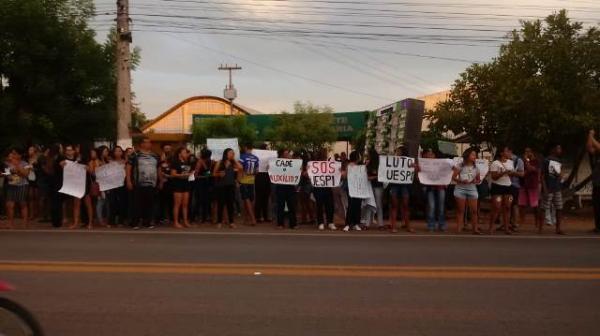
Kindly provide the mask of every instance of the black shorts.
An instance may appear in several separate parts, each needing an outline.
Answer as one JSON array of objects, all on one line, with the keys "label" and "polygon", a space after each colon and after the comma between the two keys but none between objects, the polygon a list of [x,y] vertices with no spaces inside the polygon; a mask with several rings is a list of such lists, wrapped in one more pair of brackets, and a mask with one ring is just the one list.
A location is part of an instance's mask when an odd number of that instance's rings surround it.
[{"label": "black shorts", "polygon": [[492,182],[490,194],[493,196],[511,196],[513,195],[513,191],[511,186],[504,186],[493,183]]},{"label": "black shorts", "polygon": [[254,184],[240,184],[240,191],[241,199],[243,200],[247,200],[254,201],[255,197],[255,188]]}]

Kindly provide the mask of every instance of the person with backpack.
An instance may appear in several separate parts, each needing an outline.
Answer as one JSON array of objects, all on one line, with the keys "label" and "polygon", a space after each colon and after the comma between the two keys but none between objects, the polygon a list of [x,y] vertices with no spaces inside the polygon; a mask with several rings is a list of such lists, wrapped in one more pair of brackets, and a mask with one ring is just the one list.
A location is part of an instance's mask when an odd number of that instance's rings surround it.
[{"label": "person with backpack", "polygon": [[153,206],[158,184],[162,181],[159,173],[160,165],[160,157],[152,151],[152,145],[151,140],[147,137],[143,137],[140,144],[139,150],[130,155],[126,167],[126,181],[127,187],[133,194],[133,215],[131,219],[131,225],[134,230],[140,229],[140,225],[151,229],[155,227],[152,223],[153,215]]}]

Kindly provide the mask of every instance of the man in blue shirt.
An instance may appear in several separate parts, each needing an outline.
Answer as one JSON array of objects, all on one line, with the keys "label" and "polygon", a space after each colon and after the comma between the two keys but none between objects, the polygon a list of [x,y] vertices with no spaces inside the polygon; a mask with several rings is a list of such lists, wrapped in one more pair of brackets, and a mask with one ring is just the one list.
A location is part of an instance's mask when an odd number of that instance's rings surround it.
[{"label": "man in blue shirt", "polygon": [[254,212],[255,190],[255,177],[258,171],[259,160],[258,157],[252,154],[252,150],[253,146],[251,144],[247,144],[242,147],[242,152],[240,156],[240,162],[243,168],[243,173],[240,179],[240,191],[241,197],[247,216],[246,221],[250,223],[250,225],[255,226],[256,224],[256,220]]}]

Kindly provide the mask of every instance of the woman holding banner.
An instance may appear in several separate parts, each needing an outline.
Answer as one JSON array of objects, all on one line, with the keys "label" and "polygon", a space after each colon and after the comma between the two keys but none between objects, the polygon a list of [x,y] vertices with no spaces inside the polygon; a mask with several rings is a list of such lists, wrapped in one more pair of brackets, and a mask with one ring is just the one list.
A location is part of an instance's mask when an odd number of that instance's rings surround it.
[{"label": "woman holding banner", "polygon": [[[328,229],[333,230],[337,229],[334,223],[334,206],[333,187],[313,186],[312,190],[316,203],[316,217],[319,230],[325,230],[325,224],[327,224]],[[327,154],[326,150],[322,150],[315,159],[318,160],[313,162],[325,162],[332,165],[335,161],[327,161]],[[309,167],[306,169],[314,169],[313,167]],[[316,171],[320,171],[317,167]]]},{"label": "woman holding banner", "polygon": [[509,147],[505,146],[501,146],[496,156],[496,160],[490,165],[490,171],[492,182],[491,190],[492,200],[492,210],[490,218],[489,233],[494,235],[495,229],[495,223],[499,216],[501,216],[502,226],[506,234],[512,234],[512,229],[509,224],[510,211],[513,201],[513,195],[511,177],[516,175],[515,168],[512,158],[512,153]]},{"label": "woman holding banner", "polygon": [[[427,200],[427,213],[426,217],[427,227],[429,232],[434,232],[436,229],[442,232],[446,232],[445,208],[446,192],[447,185],[425,185],[424,188]],[[426,149],[421,156],[426,159],[435,159],[436,155],[432,149]]]},{"label": "woman holding banner", "polygon": [[231,228],[235,228],[234,219],[234,205],[236,189],[236,181],[239,174],[243,169],[240,163],[235,158],[235,154],[232,148],[226,148],[223,153],[222,160],[217,163],[214,168],[213,175],[216,179],[215,191],[216,191],[218,202],[217,224],[220,229],[223,223],[223,212],[226,206],[227,209],[228,223]]},{"label": "woman holding banner", "polygon": [[366,207],[364,215],[365,223],[365,227],[369,228],[374,219],[375,213],[377,216],[377,225],[379,230],[385,229],[383,217],[383,196],[384,190],[383,183],[378,181],[379,155],[375,149],[371,148],[368,152],[367,163],[366,161],[368,179],[370,180],[377,208],[370,207]]},{"label": "woman holding banner", "polygon": [[[107,192],[108,208],[109,208],[108,221],[108,225],[123,225],[127,219],[128,199],[128,193],[125,184],[122,186],[111,190]],[[119,164],[125,170],[126,159],[125,159],[123,150],[120,146],[116,146],[112,151],[110,157],[111,162]]]},{"label": "woman holding banner", "polygon": [[[364,200],[360,198],[351,197],[348,190],[348,208],[346,213],[345,226],[343,231],[347,232],[351,229],[358,231],[363,230],[360,228],[362,201]],[[360,160],[360,154],[356,151],[350,152],[348,163],[346,169],[342,171],[342,176],[347,176],[349,167],[357,166]]]},{"label": "woman holding banner", "polygon": [[[390,216],[391,233],[397,233],[396,223],[399,205],[400,205],[402,213],[403,227],[410,233],[415,233],[415,231],[410,224],[410,209],[409,205],[411,192],[411,184],[392,184],[390,188],[391,199]],[[397,149],[396,155],[401,156],[407,156],[408,154],[404,145]],[[415,173],[417,173],[418,167],[415,167]]]},{"label": "woman holding banner", "polygon": [[463,161],[454,168],[453,179],[456,183],[454,194],[456,201],[456,209],[457,233],[461,233],[464,225],[465,217],[465,212],[467,205],[469,209],[473,226],[473,234],[481,234],[478,228],[478,214],[477,210],[478,200],[477,184],[480,182],[481,176],[476,164],[477,155],[475,149],[469,148],[462,155]]}]

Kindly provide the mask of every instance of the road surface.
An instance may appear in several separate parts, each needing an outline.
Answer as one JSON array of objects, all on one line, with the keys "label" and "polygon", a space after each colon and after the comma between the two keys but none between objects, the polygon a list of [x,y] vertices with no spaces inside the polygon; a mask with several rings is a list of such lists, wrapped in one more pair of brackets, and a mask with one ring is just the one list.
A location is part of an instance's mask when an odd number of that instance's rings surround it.
[{"label": "road surface", "polygon": [[397,236],[373,234],[328,234],[296,232],[261,233],[148,231],[140,232],[116,231],[78,232],[39,230],[37,231],[0,231],[0,277],[17,285],[17,291],[8,295],[34,310],[49,335],[70,336],[83,335],[370,335],[597,335],[600,314],[600,239],[593,237],[518,236],[514,237],[430,236]]}]

